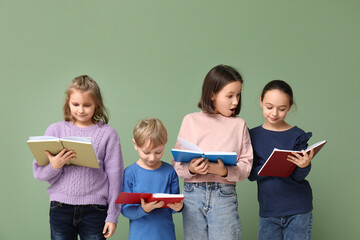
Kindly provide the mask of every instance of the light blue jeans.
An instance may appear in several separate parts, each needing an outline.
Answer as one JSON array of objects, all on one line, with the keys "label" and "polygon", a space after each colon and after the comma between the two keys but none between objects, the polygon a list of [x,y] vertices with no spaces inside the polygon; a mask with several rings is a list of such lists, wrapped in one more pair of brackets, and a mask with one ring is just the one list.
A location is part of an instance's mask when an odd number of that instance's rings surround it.
[{"label": "light blue jeans", "polygon": [[229,184],[209,182],[209,183],[204,182],[202,183],[184,183],[183,192],[185,197],[184,202],[184,207],[182,212],[183,216],[183,223],[185,239],[188,240],[230,240],[234,239],[239,240],[241,237],[241,228],[240,219],[238,213],[238,205],[235,185]]},{"label": "light blue jeans", "polygon": [[307,213],[280,217],[266,217],[264,218],[260,217],[259,232],[258,240],[262,240],[297,240],[311,240],[312,224],[312,212]]}]

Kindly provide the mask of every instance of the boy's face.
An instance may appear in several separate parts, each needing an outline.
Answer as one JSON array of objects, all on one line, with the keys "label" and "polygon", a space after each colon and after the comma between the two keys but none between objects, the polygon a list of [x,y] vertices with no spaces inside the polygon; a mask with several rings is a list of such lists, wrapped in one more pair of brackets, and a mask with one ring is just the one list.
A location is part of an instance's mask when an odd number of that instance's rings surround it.
[{"label": "boy's face", "polygon": [[140,147],[138,147],[133,138],[134,147],[136,151],[138,151],[139,155],[139,159],[137,162],[140,166],[146,169],[150,169],[150,170],[159,168],[162,164],[161,161],[161,157],[163,156],[165,145],[160,145],[156,147],[155,148],[151,146],[151,144],[150,140],[147,140],[144,145]]}]

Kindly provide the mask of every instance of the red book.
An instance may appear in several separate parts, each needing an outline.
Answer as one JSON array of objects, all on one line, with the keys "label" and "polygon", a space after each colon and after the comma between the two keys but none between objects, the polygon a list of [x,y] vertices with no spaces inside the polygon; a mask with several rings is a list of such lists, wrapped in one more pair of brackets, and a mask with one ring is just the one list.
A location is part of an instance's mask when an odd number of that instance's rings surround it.
[{"label": "red book", "polygon": [[[287,177],[295,170],[296,166],[295,164],[287,160],[287,157],[292,154],[292,152],[300,153],[301,155],[301,151],[287,150],[283,150],[275,148],[274,149],[274,150],[258,173],[259,176],[268,176],[283,177]],[[324,140],[314,144],[309,147],[305,150],[308,154],[312,148],[313,150],[314,148],[314,156],[317,154],[326,143],[327,141]]]},{"label": "red book", "polygon": [[157,193],[139,193],[121,192],[117,199],[114,203],[121,204],[141,204],[141,198],[143,198],[146,202],[159,201],[164,201],[165,203],[163,207],[161,208],[167,208],[167,204],[169,203],[173,203],[180,202],[184,199],[184,195],[182,194],[177,194]]}]

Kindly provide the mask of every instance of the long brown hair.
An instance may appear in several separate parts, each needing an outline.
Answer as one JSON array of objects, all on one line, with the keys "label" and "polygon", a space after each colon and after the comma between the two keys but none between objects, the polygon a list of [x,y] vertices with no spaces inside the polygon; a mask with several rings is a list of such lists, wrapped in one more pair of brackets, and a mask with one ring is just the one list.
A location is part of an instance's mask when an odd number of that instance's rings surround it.
[{"label": "long brown hair", "polygon": [[83,93],[86,92],[90,93],[95,102],[95,109],[94,113],[92,117],[92,122],[95,124],[101,121],[107,124],[109,119],[108,109],[104,106],[102,97],[100,89],[97,83],[92,78],[87,75],[81,75],[74,78],[69,85],[65,92],[66,96],[63,108],[64,120],[67,121],[73,121],[69,105],[70,94],[71,95],[74,89]]}]

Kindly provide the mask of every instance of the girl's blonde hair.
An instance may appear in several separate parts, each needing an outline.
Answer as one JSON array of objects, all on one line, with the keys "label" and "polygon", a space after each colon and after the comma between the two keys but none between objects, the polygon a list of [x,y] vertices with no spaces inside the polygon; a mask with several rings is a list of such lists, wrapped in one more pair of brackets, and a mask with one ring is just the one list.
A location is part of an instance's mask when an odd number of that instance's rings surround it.
[{"label": "girl's blonde hair", "polygon": [[82,93],[89,92],[95,102],[95,109],[94,113],[92,117],[92,122],[95,124],[101,121],[107,124],[109,119],[108,109],[104,106],[102,97],[100,89],[96,82],[92,78],[87,75],[81,75],[74,78],[70,84],[65,92],[66,96],[63,108],[64,120],[67,121],[74,121],[70,111],[69,102],[70,96],[74,90],[80,91]]},{"label": "girl's blonde hair", "polygon": [[160,145],[165,145],[167,142],[167,132],[166,128],[162,122],[158,119],[154,118],[152,118],[148,119],[140,120],[135,127],[133,131],[133,137],[135,142],[137,146],[141,147],[145,144],[147,140],[150,140],[150,145],[153,149],[154,148]]}]

